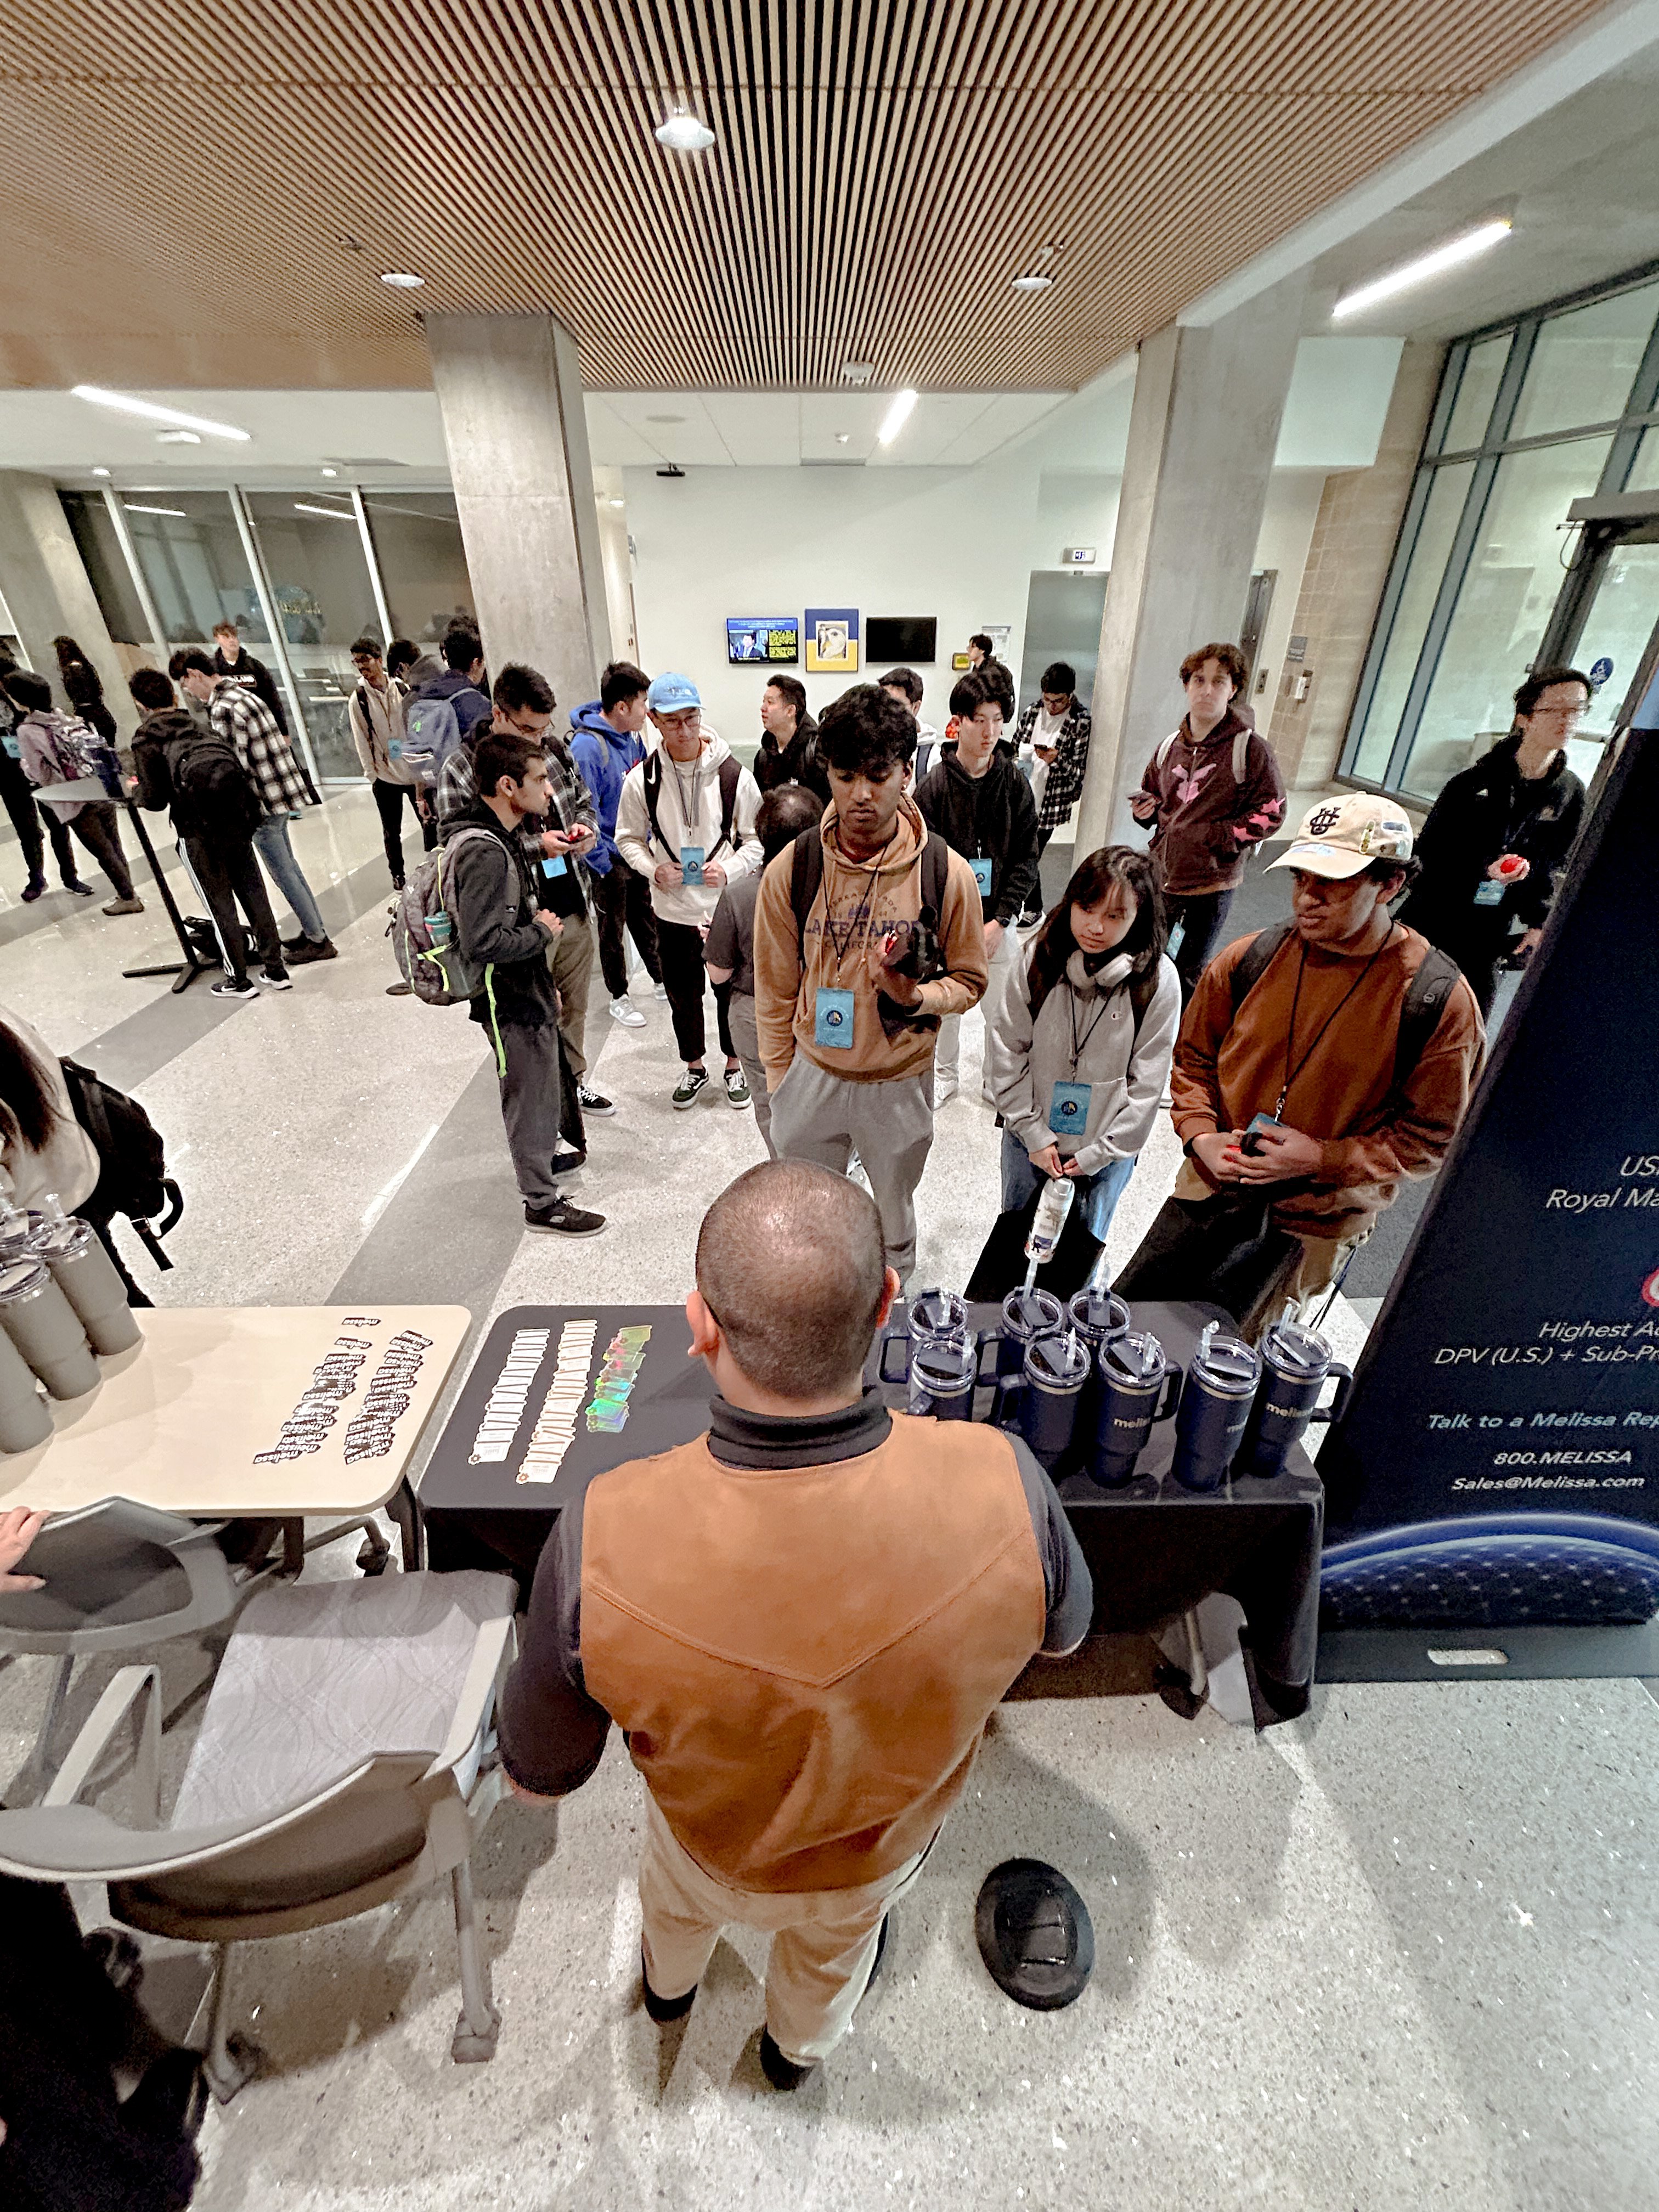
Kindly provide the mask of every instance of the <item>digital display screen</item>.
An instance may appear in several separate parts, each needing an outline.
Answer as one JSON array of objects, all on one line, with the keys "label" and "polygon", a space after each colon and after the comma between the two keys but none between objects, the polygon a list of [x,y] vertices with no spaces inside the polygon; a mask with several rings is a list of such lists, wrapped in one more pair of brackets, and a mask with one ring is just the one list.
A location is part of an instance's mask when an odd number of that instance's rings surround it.
[{"label": "digital display screen", "polygon": [[866,625],[866,645],[871,665],[931,664],[937,658],[937,617],[883,617],[869,616]]},{"label": "digital display screen", "polygon": [[730,664],[789,664],[797,662],[799,656],[799,625],[798,617],[792,616],[775,618],[726,617],[727,654]]}]

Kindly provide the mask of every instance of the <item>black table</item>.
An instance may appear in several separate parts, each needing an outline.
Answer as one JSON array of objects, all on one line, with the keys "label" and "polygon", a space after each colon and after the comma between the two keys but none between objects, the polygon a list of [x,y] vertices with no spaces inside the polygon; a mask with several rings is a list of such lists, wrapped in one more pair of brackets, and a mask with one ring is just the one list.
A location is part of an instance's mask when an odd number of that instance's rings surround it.
[{"label": "black table", "polygon": [[[514,1308],[493,1323],[420,1481],[419,1497],[432,1566],[508,1565],[526,1593],[542,1547],[560,1510],[605,1469],[686,1443],[706,1429],[711,1383],[702,1363],[689,1358],[690,1328],[679,1307]],[[1188,1492],[1168,1479],[1176,1424],[1158,1425],[1129,1486],[1106,1491],[1082,1474],[1062,1477],[1059,1490],[1095,1582],[1094,1632],[1151,1632],[1185,1616],[1208,1594],[1231,1595],[1246,1613],[1246,1656],[1259,1726],[1297,1716],[1308,1707],[1316,1649],[1323,1489],[1311,1462],[1299,1448],[1283,1473],[1267,1481],[1245,1477],[1212,1493]],[[548,1400],[567,1323],[594,1328],[574,1432],[556,1471],[545,1465],[522,1480],[521,1464]],[[590,1431],[586,1413],[607,1347],[623,1328],[648,1328],[641,1365],[626,1399],[626,1425],[608,1433]],[[1133,1310],[1134,1325],[1157,1334],[1172,1360],[1186,1366],[1206,1322],[1226,1317],[1212,1306],[1146,1304]],[[983,1334],[997,1321],[995,1306],[974,1306],[969,1314]],[[896,1410],[904,1404],[903,1383],[877,1385]],[[1202,1662],[1194,1648],[1192,1690],[1202,1695]],[[975,1413],[989,1414],[989,1382],[981,1391]],[[876,1382],[880,1341],[866,1371]],[[585,1346],[571,1345],[571,1371]]]}]

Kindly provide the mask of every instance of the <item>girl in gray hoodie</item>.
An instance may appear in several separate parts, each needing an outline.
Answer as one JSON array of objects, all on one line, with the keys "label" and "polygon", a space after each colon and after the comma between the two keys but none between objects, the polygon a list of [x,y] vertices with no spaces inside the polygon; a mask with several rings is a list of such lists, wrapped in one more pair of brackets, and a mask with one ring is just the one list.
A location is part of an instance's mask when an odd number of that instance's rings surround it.
[{"label": "girl in gray hoodie", "polygon": [[1077,1181],[1079,1210],[1091,1236],[1103,1245],[1115,1207],[1152,1127],[1168,1077],[1181,1014],[1181,989],[1174,965],[1165,955],[1162,902],[1146,856],[1125,845],[1103,847],[1083,860],[1042,928],[1028,945],[992,1022],[988,1045],[988,1085],[1003,1121],[1002,1207],[1011,1212],[1028,1206],[1048,1178],[1065,1175]]}]

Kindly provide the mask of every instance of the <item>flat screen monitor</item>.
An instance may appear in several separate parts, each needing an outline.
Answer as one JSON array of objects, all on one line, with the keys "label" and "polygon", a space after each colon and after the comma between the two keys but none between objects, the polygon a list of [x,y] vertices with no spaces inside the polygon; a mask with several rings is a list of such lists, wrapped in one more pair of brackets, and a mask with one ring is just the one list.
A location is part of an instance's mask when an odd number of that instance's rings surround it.
[{"label": "flat screen monitor", "polygon": [[799,623],[797,616],[770,618],[727,617],[726,625],[728,662],[734,665],[792,664],[799,659]]},{"label": "flat screen monitor", "polygon": [[866,618],[866,653],[870,668],[933,663],[937,656],[937,617],[879,617],[872,616]]}]

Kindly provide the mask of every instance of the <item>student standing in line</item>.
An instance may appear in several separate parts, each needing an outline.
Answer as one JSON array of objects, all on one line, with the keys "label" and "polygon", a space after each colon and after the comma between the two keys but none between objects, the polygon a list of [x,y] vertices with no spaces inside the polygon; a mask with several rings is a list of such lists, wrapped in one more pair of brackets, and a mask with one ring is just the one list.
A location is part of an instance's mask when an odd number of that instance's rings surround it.
[{"label": "student standing in line", "polygon": [[908,709],[916,726],[917,747],[911,766],[912,788],[918,787],[930,771],[939,738],[934,727],[921,720],[925,689],[921,677],[914,670],[902,666],[891,670],[879,678],[879,688],[892,696]]},{"label": "student standing in line", "polygon": [[403,681],[388,674],[379,641],[365,634],[352,645],[351,656],[360,679],[349,704],[349,728],[364,775],[368,777],[383,832],[383,845],[394,889],[403,889],[406,878],[403,848],[403,811],[405,799],[416,815],[426,851],[435,847],[438,829],[429,812],[423,816],[416,800],[414,768],[404,759],[403,707],[409,692]]},{"label": "student standing in line", "polygon": [[[755,828],[761,795],[751,775],[737,763],[724,741],[703,731],[698,688],[684,675],[672,672],[657,677],[647,693],[647,709],[661,744],[624,779],[617,808],[616,841],[623,861],[650,884],[661,967],[684,1072],[671,1098],[677,1111],[691,1108],[708,1085],[705,1047],[703,938],[726,884],[760,866],[761,851]],[[723,1089],[730,1106],[747,1109],[751,1098],[729,1030],[729,986],[714,988],[719,1039],[726,1057]]]},{"label": "student standing in line", "polygon": [[[525,823],[522,832],[526,862],[537,883],[538,902],[559,916],[562,925],[548,955],[560,1003],[559,1028],[584,1115],[615,1115],[614,1102],[586,1085],[586,1022],[596,940],[589,915],[586,858],[597,842],[596,810],[564,741],[551,727],[556,701],[551,686],[541,672],[523,664],[507,663],[493,684],[491,732],[525,738],[541,746],[547,763],[548,819]],[[480,725],[446,760],[436,793],[436,810],[441,835],[471,808],[478,794],[473,753],[486,728]]]},{"label": "student standing in line", "polygon": [[1155,750],[1130,805],[1135,822],[1153,830],[1151,847],[1171,934],[1179,922],[1183,936],[1175,957],[1185,1000],[1189,1002],[1243,876],[1245,854],[1276,830],[1284,819],[1286,793],[1272,750],[1236,709],[1235,702],[1249,675],[1240,648],[1220,641],[1196,648],[1180,665],[1188,704],[1182,723]]},{"label": "student standing in line", "polygon": [[99,672],[72,636],[62,634],[52,640],[59,666],[60,678],[72,714],[88,724],[106,746],[114,746],[118,733],[115,719],[106,702]]},{"label": "student standing in line", "polygon": [[[1036,815],[1029,785],[1002,745],[1002,697],[993,676],[983,670],[960,678],[951,696],[951,720],[940,758],[916,793],[916,805],[930,827],[968,861],[983,902],[985,950],[990,970],[982,1009],[988,1025],[1020,950],[1014,926],[1037,877]],[[942,1024],[937,1054],[936,1106],[956,1094],[959,1079],[960,1018],[952,1016]],[[988,1063],[982,1073],[982,1097],[992,1103]]]},{"label": "student standing in line", "polygon": [[[750,872],[728,884],[715,910],[705,945],[706,964],[714,987],[729,986],[728,1024],[754,1107],[757,1127],[770,1157],[777,1157],[770,1133],[770,1104],[758,1042],[754,981],[754,926],[762,876]],[[799,783],[785,783],[769,793],[759,811],[756,827],[766,866],[806,830],[817,827],[824,811],[815,792]]]},{"label": "student standing in line", "polygon": [[16,726],[21,714],[8,697],[5,687],[19,665],[8,655],[0,653],[0,795],[16,834],[26,864],[27,879],[20,898],[29,904],[43,896],[47,887],[44,872],[45,844],[43,828],[50,834],[52,850],[64,888],[80,896],[93,896],[93,888],[77,878],[69,833],[64,823],[35,800],[34,789],[22,767],[21,742]]},{"label": "student standing in line", "polygon": [[480,736],[472,751],[478,797],[447,825],[445,873],[456,941],[471,971],[484,980],[471,1001],[471,1018],[488,1030],[494,1048],[504,1123],[528,1229],[574,1237],[595,1234],[605,1226],[604,1217],[580,1209],[560,1194],[554,1176],[555,1156],[562,1133],[585,1157],[580,1116],[564,1114],[557,1000],[546,948],[564,927],[559,916],[540,903],[522,832],[544,817],[550,803],[546,759],[539,741],[489,729]]},{"label": "student standing in line", "polygon": [[[1038,861],[1056,830],[1063,824],[1081,793],[1091,737],[1091,716],[1076,696],[1076,672],[1072,665],[1058,660],[1045,669],[1040,680],[1040,698],[1023,713],[1016,731],[1016,756],[1029,777],[1037,812]],[[1042,917],[1040,880],[1033,885],[1019,921],[1034,926]]]},{"label": "student standing in line", "polygon": [[599,697],[574,710],[570,720],[572,757],[594,804],[598,840],[587,860],[599,940],[599,952],[612,1018],[626,1027],[643,1027],[646,1018],[629,997],[625,935],[630,934],[659,1000],[665,1000],[654,917],[647,884],[621,858],[616,842],[617,815],[623,780],[647,757],[643,736],[650,678],[633,663],[612,662],[603,671]]},{"label": "student standing in line", "polygon": [[1045,924],[1024,950],[990,1025],[987,1050],[992,1093],[1002,1121],[1002,1206],[1005,1212],[1024,1209],[1048,1179],[1065,1175],[1078,1183],[1077,1205],[1091,1236],[1103,1246],[1115,1210],[1152,1127],[1169,1073],[1182,1011],[1179,977],[1164,952],[1161,902],[1149,859],[1129,847],[1115,844],[1094,852],[1079,865]]},{"label": "student standing in line", "polygon": [[252,842],[277,890],[287,899],[299,925],[295,938],[283,941],[283,957],[290,967],[338,957],[309,884],[292,850],[288,823],[305,805],[318,804],[286,738],[256,689],[219,677],[204,653],[192,649],[175,657],[180,688],[209,706],[212,733],[231,745],[250,777],[264,812]]},{"label": "student standing in line", "polygon": [[1011,672],[995,655],[994,643],[988,633],[976,633],[969,641],[969,673],[982,673],[992,682],[1002,702],[1004,724],[1012,724],[1016,710],[1016,691]]},{"label": "student standing in line", "polygon": [[928,823],[904,787],[915,740],[914,716],[886,691],[866,684],[851,688],[828,708],[820,726],[820,751],[831,781],[833,810],[766,868],[757,909],[754,946],[757,1031],[771,1097],[773,1141],[780,1158],[806,1159],[843,1175],[856,1151],[880,1212],[889,1262],[904,1283],[915,1265],[915,1194],[933,1139],[933,1055],[941,1018],[959,1015],[983,996],[988,975],[981,898],[969,865]]},{"label": "student standing in line", "polygon": [[214,625],[213,672],[221,678],[253,693],[264,703],[284,738],[291,737],[283,700],[270,668],[244,649],[236,623],[226,619]]},{"label": "student standing in line", "polygon": [[1399,917],[1455,959],[1472,988],[1483,1019],[1489,1017],[1495,994],[1498,963],[1513,951],[1525,960],[1534,952],[1583,817],[1584,786],[1567,765],[1565,744],[1574,733],[1593,696],[1588,678],[1575,669],[1550,665],[1528,677],[1515,693],[1514,730],[1480,760],[1445,784],[1415,842],[1422,872]]},{"label": "student standing in line", "polygon": [[838,2045],[880,1966],[896,1913],[969,1776],[988,1718],[1033,1656],[1078,1649],[1094,1610],[1090,1573],[1054,1486],[1021,1442],[988,1426],[890,1414],[861,1375],[898,1287],[876,1210],[861,1190],[805,1164],[758,1164],[725,1190],[702,1221],[687,1310],[693,1346],[715,1384],[709,1430],[686,1445],[599,1474],[540,1554],[520,1656],[500,1701],[501,1750],[509,1784],[520,1797],[561,1797],[598,1768],[613,1719],[647,1786],[640,1882],[643,2003],[659,2025],[689,2014],[725,1923],[744,1925],[770,1937],[759,2062],[774,2088],[794,2091]]},{"label": "student standing in line", "polygon": [[[447,627],[441,647],[443,667],[417,680],[411,672],[409,696],[404,705],[405,743],[417,775],[418,806],[433,810],[437,818],[436,787],[448,750],[491,720],[492,704],[483,688],[487,680],[480,634],[474,623],[459,618]],[[434,757],[429,742],[443,741],[443,757]],[[447,708],[447,712],[423,713],[428,707]]]},{"label": "student standing in line", "polygon": [[201,732],[190,715],[177,706],[171,681],[159,671],[145,667],[134,672],[128,686],[143,714],[133,747],[137,804],[151,811],[168,808],[184,869],[212,917],[226,975],[210,988],[214,996],[246,1000],[258,997],[260,988],[249,978],[242,915],[257,943],[266,987],[278,991],[291,988],[275,919],[252,842],[263,810],[251,780],[224,739]]},{"label": "student standing in line", "polygon": [[[19,716],[11,734],[18,744],[21,766],[32,786],[39,788],[78,780],[88,773],[85,755],[100,742],[87,725],[55,711],[49,680],[35,672],[19,669],[5,679],[6,693]],[[109,879],[115,897],[100,910],[110,916],[143,913],[143,902],[137,897],[121,842],[117,809],[108,799],[46,800],[41,802],[94,858]],[[69,889],[83,890],[78,882],[70,882]]]},{"label": "student standing in line", "polygon": [[799,679],[783,673],[770,676],[762,697],[763,735],[753,772],[763,793],[793,781],[814,791],[823,806],[830,803],[828,779],[817,758],[817,721],[809,714],[805,686]]}]

